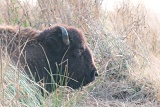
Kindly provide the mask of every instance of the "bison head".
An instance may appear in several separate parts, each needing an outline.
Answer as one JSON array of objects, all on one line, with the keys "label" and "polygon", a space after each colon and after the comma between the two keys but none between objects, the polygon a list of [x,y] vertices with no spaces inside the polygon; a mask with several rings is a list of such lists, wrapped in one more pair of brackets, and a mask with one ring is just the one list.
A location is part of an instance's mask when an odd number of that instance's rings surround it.
[{"label": "bison head", "polygon": [[[37,40],[40,45],[43,49],[35,50],[34,51],[33,47],[39,48],[36,45],[31,47],[25,48],[26,52],[30,51],[31,52],[25,57],[30,57],[31,55],[30,53],[32,53],[35,51],[36,55],[33,55],[35,57],[41,56],[37,59],[39,61],[32,60],[35,58],[28,58],[27,62],[33,74],[33,71],[38,71],[38,75],[39,79],[46,78],[45,82],[50,83],[51,83],[52,80],[51,75],[53,76],[54,81],[58,82],[60,79],[61,75],[58,74],[66,75],[64,80],[67,80],[67,85],[75,89],[86,85],[94,80],[95,80],[95,76],[98,76],[97,70],[94,64],[93,58],[84,36],[82,32],[79,30],[73,27],[65,26],[63,24],[63,28],[62,26],[53,26],[43,31],[37,36]],[[49,91],[53,91],[52,90],[49,84],[47,87],[48,92]],[[45,55],[39,55],[43,53],[45,53]],[[44,60],[44,56],[45,56],[47,60]],[[63,82],[63,85],[65,85],[65,82]]]}]

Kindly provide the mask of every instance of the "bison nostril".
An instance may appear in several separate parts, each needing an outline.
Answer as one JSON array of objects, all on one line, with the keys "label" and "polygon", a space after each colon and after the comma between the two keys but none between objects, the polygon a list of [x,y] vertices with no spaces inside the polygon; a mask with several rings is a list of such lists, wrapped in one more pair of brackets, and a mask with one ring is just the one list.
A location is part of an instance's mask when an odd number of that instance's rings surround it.
[{"label": "bison nostril", "polygon": [[98,74],[99,76],[98,71],[94,70],[93,72],[92,70],[91,77],[93,77],[98,76]]},{"label": "bison nostril", "polygon": [[99,76],[99,75],[98,71],[95,71],[95,76]]}]

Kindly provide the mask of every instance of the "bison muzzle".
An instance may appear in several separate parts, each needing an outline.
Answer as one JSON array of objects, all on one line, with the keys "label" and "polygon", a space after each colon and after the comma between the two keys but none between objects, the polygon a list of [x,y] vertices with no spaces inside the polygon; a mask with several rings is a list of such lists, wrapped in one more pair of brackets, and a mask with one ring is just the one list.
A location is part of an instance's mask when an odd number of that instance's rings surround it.
[{"label": "bison muzzle", "polygon": [[0,26],[0,32],[1,46],[3,49],[7,46],[7,51],[13,61],[16,62],[20,61],[21,67],[22,65],[25,70],[25,71],[31,78],[34,77],[35,81],[38,82],[42,80],[45,85],[46,89],[46,90],[50,92],[54,90],[53,87],[55,85],[51,84],[54,82],[60,85],[66,85],[74,89],[84,86],[91,82],[95,80],[95,76],[98,76],[98,73],[94,63],[92,55],[90,50],[85,39],[85,37],[83,33],[78,29],[77,28],[65,25],[54,25],[42,31],[40,31],[30,28],[16,27]]}]

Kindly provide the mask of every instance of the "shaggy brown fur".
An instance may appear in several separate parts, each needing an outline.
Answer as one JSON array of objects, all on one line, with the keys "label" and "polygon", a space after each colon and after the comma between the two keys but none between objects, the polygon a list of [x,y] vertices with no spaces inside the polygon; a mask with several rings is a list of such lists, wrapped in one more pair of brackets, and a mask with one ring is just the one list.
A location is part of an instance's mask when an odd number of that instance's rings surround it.
[{"label": "shaggy brown fur", "polygon": [[[98,75],[96,67],[95,67],[91,52],[88,46],[87,45],[85,38],[82,32],[76,28],[64,25],[55,25],[43,31],[40,31],[29,28],[16,27],[0,26],[0,31],[1,47],[3,47],[3,49],[7,49],[7,51],[11,58],[12,59],[16,62],[17,62],[19,54],[20,56],[20,61],[25,70],[29,76],[31,76],[30,71],[37,82],[43,79],[47,90],[50,92],[54,90],[53,87],[55,86],[51,84],[54,81],[60,85],[67,85],[75,89],[86,85],[94,80],[96,75]],[[67,30],[69,38],[70,44],[68,45],[64,44],[63,40],[62,39],[62,34],[61,30],[58,26],[62,26]],[[62,82],[62,76],[64,80]],[[23,53],[21,54],[18,53]]]}]

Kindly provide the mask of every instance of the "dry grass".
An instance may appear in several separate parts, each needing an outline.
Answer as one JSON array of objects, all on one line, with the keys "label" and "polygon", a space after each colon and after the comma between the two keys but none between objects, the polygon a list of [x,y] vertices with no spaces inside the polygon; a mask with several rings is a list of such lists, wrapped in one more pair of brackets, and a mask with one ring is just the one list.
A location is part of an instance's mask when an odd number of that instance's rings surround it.
[{"label": "dry grass", "polygon": [[[71,107],[69,106],[86,107],[120,107],[124,106],[129,107],[158,107],[160,99],[160,80],[159,76],[160,62],[158,59],[160,58],[160,48],[159,25],[153,14],[148,11],[143,4],[133,5],[129,1],[123,2],[112,11],[105,11],[101,9],[102,0],[52,0],[39,0],[34,4],[31,5],[29,2],[21,2],[17,0],[5,0],[0,2],[0,23],[3,24],[29,26],[39,29],[43,29],[51,24],[62,23],[78,27],[83,30],[87,38],[89,44],[93,52],[98,69],[99,69],[100,75],[95,82],[86,87],[82,90],[72,90],[62,87],[60,88],[45,99],[34,89],[37,88],[36,83],[32,82],[33,87],[28,86],[31,84],[26,81],[27,77],[20,73],[20,76],[18,80],[15,78],[17,74],[15,72],[17,68],[10,63],[8,65],[8,60],[1,55],[1,88],[0,106],[13,106],[16,104],[23,107],[22,103],[28,106],[39,106],[40,103],[42,106]],[[18,89],[18,97],[15,93]],[[10,68],[6,68],[5,64]],[[23,83],[18,82],[16,81],[22,81]],[[18,84],[19,88],[16,88]]]}]

